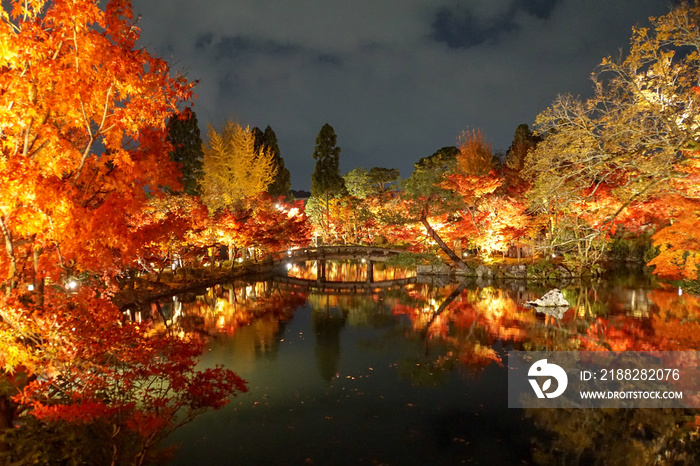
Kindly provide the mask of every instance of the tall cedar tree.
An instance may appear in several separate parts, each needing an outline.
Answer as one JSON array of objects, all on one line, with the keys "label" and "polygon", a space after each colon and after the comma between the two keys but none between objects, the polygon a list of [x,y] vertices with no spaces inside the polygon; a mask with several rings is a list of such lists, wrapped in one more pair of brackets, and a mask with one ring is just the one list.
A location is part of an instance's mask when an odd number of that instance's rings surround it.
[{"label": "tall cedar tree", "polygon": [[516,129],[511,146],[507,150],[503,168],[503,187],[508,194],[515,197],[522,197],[529,187],[529,185],[521,173],[525,166],[525,161],[529,152],[533,150],[541,140],[541,137],[535,136],[527,124],[520,124]]},{"label": "tall cedar tree", "polygon": [[341,150],[337,145],[337,137],[332,126],[326,123],[320,131],[316,139],[313,157],[316,161],[315,170],[312,176],[311,195],[316,198],[323,199],[327,202],[330,197],[347,195],[347,192],[343,178],[339,175],[339,157]]},{"label": "tall cedar tree", "polygon": [[535,136],[529,128],[527,124],[520,124],[516,129],[513,140],[511,145],[506,153],[505,165],[509,168],[519,173],[523,169],[528,152],[535,147],[540,138]]},{"label": "tall cedar tree", "polygon": [[256,151],[268,151],[272,154],[274,167],[277,169],[275,177],[271,184],[268,186],[267,193],[274,198],[281,196],[291,200],[291,185],[290,172],[286,167],[279,148],[276,135],[272,128],[268,125],[263,133],[258,127],[253,128],[253,133],[255,137],[255,145]]},{"label": "tall cedar tree", "polygon": [[180,172],[180,181],[183,187],[183,192],[193,196],[201,195],[200,181],[203,176],[203,156],[202,141],[196,115],[189,107],[169,118],[167,126],[168,133],[167,139],[174,148],[170,153],[171,160],[179,164]]}]

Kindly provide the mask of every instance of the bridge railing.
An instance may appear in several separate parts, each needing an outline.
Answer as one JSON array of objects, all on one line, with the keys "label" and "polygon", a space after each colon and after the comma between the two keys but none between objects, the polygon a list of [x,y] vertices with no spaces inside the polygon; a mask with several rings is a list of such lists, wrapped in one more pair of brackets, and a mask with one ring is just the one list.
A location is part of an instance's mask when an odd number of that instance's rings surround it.
[{"label": "bridge railing", "polygon": [[267,256],[274,261],[293,260],[298,260],[302,259],[306,260],[327,259],[331,259],[335,256],[354,256],[358,258],[373,256],[386,256],[397,255],[406,251],[401,250],[377,247],[373,246],[322,246],[318,247],[306,247],[290,249],[273,253]]}]

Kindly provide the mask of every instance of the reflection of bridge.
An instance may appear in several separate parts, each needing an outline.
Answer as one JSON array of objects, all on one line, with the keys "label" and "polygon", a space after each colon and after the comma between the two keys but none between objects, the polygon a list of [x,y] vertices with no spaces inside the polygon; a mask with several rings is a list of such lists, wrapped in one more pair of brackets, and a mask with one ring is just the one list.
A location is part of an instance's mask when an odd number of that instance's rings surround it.
[{"label": "reflection of bridge", "polygon": [[[287,264],[311,261],[317,261],[318,278],[317,282],[324,282],[328,285],[348,284],[352,288],[353,284],[357,286],[365,286],[370,283],[376,285],[382,282],[374,282],[373,262],[385,262],[391,257],[406,251],[368,246],[323,246],[293,249],[272,254],[273,264]],[[367,265],[366,282],[326,282],[326,260],[357,260]],[[308,279],[303,282],[310,282]],[[333,288],[332,286],[323,289]]]},{"label": "reflection of bridge", "polygon": [[370,282],[346,282],[326,281],[296,278],[292,277],[280,277],[278,276],[273,279],[276,283],[287,285],[291,288],[306,291],[315,291],[330,294],[357,293],[372,293],[379,290],[384,290],[394,288],[401,288],[408,284],[416,283],[416,277]]}]

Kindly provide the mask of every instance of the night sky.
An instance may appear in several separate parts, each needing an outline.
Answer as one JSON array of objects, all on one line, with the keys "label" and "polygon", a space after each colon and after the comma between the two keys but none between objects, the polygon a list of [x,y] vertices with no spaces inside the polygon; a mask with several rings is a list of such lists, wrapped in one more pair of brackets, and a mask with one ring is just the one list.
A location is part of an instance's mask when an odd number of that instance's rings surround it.
[{"label": "night sky", "polygon": [[277,135],[282,156],[291,173],[293,189],[308,189],[315,161],[312,156],[316,136],[325,122],[334,127],[341,152],[341,175],[358,166],[399,168],[403,177],[409,176],[415,162],[444,146],[453,145],[463,130],[480,128],[495,150],[507,150],[518,124],[534,125],[535,117],[559,94],[590,95],[590,75],[605,56],[617,55],[628,46],[632,25],[648,26],[648,17],[666,14],[672,2],[668,0],[295,0],[133,0],[134,12],[141,15],[141,46],[169,61],[173,69],[198,82],[195,107],[204,139],[208,121],[218,128],[226,118],[263,129],[269,124]]}]

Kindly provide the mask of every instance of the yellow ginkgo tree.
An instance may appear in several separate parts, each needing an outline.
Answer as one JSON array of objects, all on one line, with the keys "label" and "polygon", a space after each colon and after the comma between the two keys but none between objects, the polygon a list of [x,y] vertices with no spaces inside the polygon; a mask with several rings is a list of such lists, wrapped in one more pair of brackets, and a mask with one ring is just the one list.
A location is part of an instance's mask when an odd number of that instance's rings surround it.
[{"label": "yellow ginkgo tree", "polygon": [[256,148],[254,134],[248,126],[244,128],[238,123],[226,120],[220,133],[209,124],[208,133],[208,140],[204,145],[204,167],[203,200],[211,211],[239,206],[248,198],[252,198],[265,191],[275,178],[276,170],[273,154],[266,148]]}]

